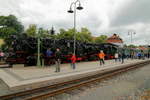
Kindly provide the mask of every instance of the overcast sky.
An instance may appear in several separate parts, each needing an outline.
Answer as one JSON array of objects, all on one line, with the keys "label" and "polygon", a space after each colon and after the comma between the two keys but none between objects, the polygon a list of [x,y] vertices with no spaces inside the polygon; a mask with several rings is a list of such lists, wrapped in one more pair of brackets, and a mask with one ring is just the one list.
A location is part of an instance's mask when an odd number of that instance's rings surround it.
[{"label": "overcast sky", "polygon": [[[146,44],[150,43],[150,10],[150,0],[80,0],[82,5],[85,8],[81,11],[77,11],[77,26],[78,30],[82,27],[86,27],[91,31],[93,36],[98,36],[103,34],[106,35],[110,36],[114,33],[117,33],[123,39],[126,44],[130,44],[131,42],[130,35],[128,35],[128,31],[133,30],[137,33],[133,35],[133,43],[140,45],[141,44]],[[0,15],[6,15],[13,14],[18,17],[19,21],[21,21],[25,27],[28,27],[30,23],[31,24],[36,24],[39,26],[37,27],[42,27],[46,29],[50,29],[53,25],[57,33],[60,28],[66,28],[64,29],[72,28],[73,26],[73,14],[66,13],[69,8],[71,3],[72,2],[76,0],[0,0]]]}]

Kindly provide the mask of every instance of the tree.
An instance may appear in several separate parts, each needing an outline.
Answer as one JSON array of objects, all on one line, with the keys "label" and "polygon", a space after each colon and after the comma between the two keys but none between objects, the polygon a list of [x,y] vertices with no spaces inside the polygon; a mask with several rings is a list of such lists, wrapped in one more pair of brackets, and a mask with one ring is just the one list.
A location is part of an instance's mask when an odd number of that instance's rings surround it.
[{"label": "tree", "polygon": [[107,36],[105,35],[101,35],[95,39],[95,43],[105,43],[107,39]]},{"label": "tree", "polygon": [[0,24],[1,28],[0,29],[0,37],[2,38],[6,38],[10,36],[11,35],[15,34],[16,35],[22,33],[24,31],[24,27],[23,26],[14,15],[10,15],[8,16],[0,16]]},{"label": "tree", "polygon": [[138,46],[131,44],[127,46],[130,48],[136,48]]},{"label": "tree", "polygon": [[69,29],[67,30],[63,29],[58,30],[60,31],[60,32],[57,37],[60,39],[60,38],[73,39],[74,33],[74,29]]},{"label": "tree", "polygon": [[[56,38],[56,35],[54,35],[50,34],[51,31],[43,29],[45,28],[40,28],[39,27],[38,32],[40,35],[40,37],[45,38],[49,37],[52,38]],[[40,31],[40,32],[39,33],[39,31]]]},{"label": "tree", "polygon": [[81,33],[82,33],[86,34],[91,35],[91,33],[88,29],[84,27],[85,28],[81,28]]},{"label": "tree", "polygon": [[81,32],[78,32],[78,33],[77,37],[78,35],[77,39],[81,41],[88,42],[93,42],[92,39],[91,32],[86,28],[81,28]]},{"label": "tree", "polygon": [[26,34],[29,36],[36,36],[36,34],[37,28],[35,24],[32,24],[28,26],[30,27],[26,30]]},{"label": "tree", "polygon": [[0,16],[0,38],[4,39],[4,43],[1,48],[4,50],[6,50],[11,46],[12,40],[10,38],[11,35],[18,35],[22,33],[23,33],[24,29],[23,25],[22,25],[14,15],[10,15],[8,16]]},{"label": "tree", "polygon": [[[84,42],[92,42],[92,38],[91,33],[87,28],[81,28],[81,31],[79,32],[76,30],[75,36],[77,41],[78,40]],[[73,39],[74,39],[74,31],[75,33],[74,29],[69,29],[67,30],[63,29],[58,30],[60,31],[60,32],[57,37],[60,38]]]}]

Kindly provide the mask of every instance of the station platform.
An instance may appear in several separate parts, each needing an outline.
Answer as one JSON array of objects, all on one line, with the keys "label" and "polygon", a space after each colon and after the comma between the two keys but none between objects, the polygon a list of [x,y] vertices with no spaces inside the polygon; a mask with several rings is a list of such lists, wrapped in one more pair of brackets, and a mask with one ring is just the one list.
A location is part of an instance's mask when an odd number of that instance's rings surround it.
[{"label": "station platform", "polygon": [[43,67],[31,66],[33,67],[24,67],[20,65],[18,65],[12,68],[6,68],[0,69],[0,91],[1,89],[0,95],[8,94],[14,92],[27,90],[39,87],[41,87],[54,84],[71,80],[83,77],[90,75],[94,75],[94,74],[108,71],[114,69],[129,65],[136,64],[138,64],[142,62],[149,61],[148,59],[146,60],[125,60],[123,64],[120,63],[122,62],[116,62],[113,60],[109,60],[105,61],[105,65],[101,65],[100,67],[99,61],[84,62],[76,63],[76,69],[74,70],[72,69],[70,64],[61,64],[61,71],[56,73],[55,70],[55,65]]}]

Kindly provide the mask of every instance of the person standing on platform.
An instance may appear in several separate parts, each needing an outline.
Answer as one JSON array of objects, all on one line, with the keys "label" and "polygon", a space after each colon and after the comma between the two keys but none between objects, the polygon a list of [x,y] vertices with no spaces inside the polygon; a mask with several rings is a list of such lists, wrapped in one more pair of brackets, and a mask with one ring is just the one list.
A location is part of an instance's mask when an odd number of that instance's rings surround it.
[{"label": "person standing on platform", "polygon": [[143,61],[145,59],[144,54],[143,50],[142,52],[141,50],[141,56]]},{"label": "person standing on platform", "polygon": [[100,61],[100,65],[102,65],[102,63],[105,64],[104,59],[105,55],[103,51],[104,50],[100,50],[100,53],[98,55]]},{"label": "person standing on platform", "polygon": [[131,58],[133,61],[134,57],[134,52],[132,52],[131,54]]},{"label": "person standing on platform", "polygon": [[2,51],[0,51],[0,61],[3,61],[4,59],[4,52]]},{"label": "person standing on platform", "polygon": [[141,59],[141,52],[138,52],[138,59]]},{"label": "person standing on platform", "polygon": [[120,63],[121,61],[122,56],[120,52],[119,51],[118,57]]},{"label": "person standing on platform", "polygon": [[46,56],[49,57],[50,57],[54,54],[53,53],[49,47],[46,52]]},{"label": "person standing on platform", "polygon": [[75,64],[76,62],[76,58],[75,54],[72,54],[71,61],[71,65],[74,70],[76,68]]},{"label": "person standing on platform", "polygon": [[55,57],[56,63],[55,61],[56,65],[56,71],[54,72],[60,72],[60,67],[61,57],[61,53],[59,48],[57,48],[55,53]]},{"label": "person standing on platform", "polygon": [[46,56],[48,65],[50,65],[51,62],[50,62],[52,55],[53,57],[53,51],[52,53],[51,48],[48,48],[46,52]]},{"label": "person standing on platform", "polygon": [[114,56],[115,58],[115,62],[117,62],[119,56],[120,55],[116,52]]},{"label": "person standing on platform", "polygon": [[125,55],[124,51],[122,51],[121,55],[121,59],[122,63],[121,61],[122,65],[124,63]]},{"label": "person standing on platform", "polygon": [[150,56],[150,52],[149,53],[149,50],[147,55],[149,60]]}]

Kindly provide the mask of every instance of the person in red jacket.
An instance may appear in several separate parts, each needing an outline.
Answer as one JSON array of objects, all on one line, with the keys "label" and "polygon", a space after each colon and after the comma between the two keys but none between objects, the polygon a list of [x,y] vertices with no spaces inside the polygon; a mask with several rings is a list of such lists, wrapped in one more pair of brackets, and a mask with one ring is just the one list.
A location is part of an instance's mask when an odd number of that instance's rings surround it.
[{"label": "person in red jacket", "polygon": [[71,61],[71,65],[74,70],[76,68],[75,64],[76,62],[76,58],[75,54],[72,54]]}]

